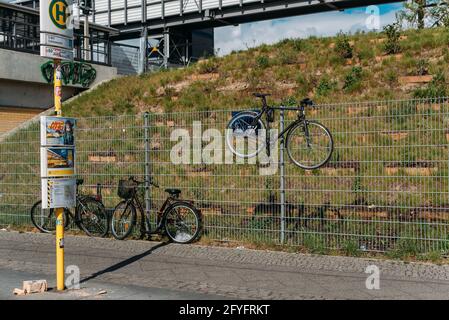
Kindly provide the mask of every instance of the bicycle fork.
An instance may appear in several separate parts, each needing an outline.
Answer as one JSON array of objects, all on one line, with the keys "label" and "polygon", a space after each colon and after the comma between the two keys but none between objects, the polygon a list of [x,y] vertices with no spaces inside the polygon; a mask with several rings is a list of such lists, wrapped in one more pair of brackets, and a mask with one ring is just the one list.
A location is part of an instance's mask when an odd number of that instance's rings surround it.
[{"label": "bicycle fork", "polygon": [[309,132],[307,120],[304,119],[303,122],[303,126],[304,134],[306,138],[307,147],[310,148],[311,146],[310,132]]}]

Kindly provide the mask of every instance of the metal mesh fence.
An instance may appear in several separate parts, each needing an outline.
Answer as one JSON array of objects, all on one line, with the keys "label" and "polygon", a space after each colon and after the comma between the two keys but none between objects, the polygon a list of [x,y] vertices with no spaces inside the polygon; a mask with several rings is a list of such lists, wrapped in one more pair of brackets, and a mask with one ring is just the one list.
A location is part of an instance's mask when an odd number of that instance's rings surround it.
[{"label": "metal mesh fence", "polygon": [[[257,160],[255,164],[228,154],[224,136],[224,131],[235,110],[212,110],[111,117],[83,118],[78,120],[77,141],[77,173],[85,179],[84,193],[95,193],[97,183],[102,184],[106,208],[112,208],[121,200],[116,196],[118,180],[132,175],[141,180],[149,173],[162,188],[148,190],[146,205],[153,216],[166,197],[164,188],[178,188],[182,190],[182,198],[193,200],[204,216],[204,236],[211,239],[247,241],[274,244],[302,245],[317,251],[328,248],[374,251],[388,251],[400,248],[422,252],[436,251],[447,254],[449,247],[449,158],[449,104],[446,99],[435,99],[322,105],[306,111],[308,118],[317,120],[330,129],[335,141],[335,149],[331,160],[325,167],[311,171],[305,171],[292,164],[285,152],[274,160],[284,163],[283,171],[279,169],[268,175],[260,174],[267,166]],[[0,142],[0,225],[30,224],[29,211],[32,205],[40,196],[38,124],[34,124]],[[179,152],[180,143],[190,152],[188,163],[173,163]],[[296,119],[295,112],[285,112],[284,127]],[[281,120],[278,112],[272,127],[279,128]],[[204,154],[209,154],[215,159],[214,164],[204,160]]]}]

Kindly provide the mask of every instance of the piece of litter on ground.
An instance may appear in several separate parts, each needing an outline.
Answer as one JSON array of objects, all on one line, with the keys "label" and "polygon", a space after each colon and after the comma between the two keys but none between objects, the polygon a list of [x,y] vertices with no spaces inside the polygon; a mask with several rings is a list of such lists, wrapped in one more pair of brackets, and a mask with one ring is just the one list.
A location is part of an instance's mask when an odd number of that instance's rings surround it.
[{"label": "piece of litter on ground", "polygon": [[27,281],[24,281],[23,284],[23,291],[26,293],[24,294],[42,293],[46,291],[47,291],[48,287],[47,282],[46,280],[31,280]]},{"label": "piece of litter on ground", "polygon": [[243,246],[239,246],[235,248],[238,250],[242,250],[246,248]]},{"label": "piece of litter on ground", "polygon": [[25,291],[21,289],[16,288],[13,290],[13,294],[16,295],[25,295]]},{"label": "piece of litter on ground", "polygon": [[102,290],[98,292],[97,295],[102,295],[107,293],[107,291],[106,290]]}]

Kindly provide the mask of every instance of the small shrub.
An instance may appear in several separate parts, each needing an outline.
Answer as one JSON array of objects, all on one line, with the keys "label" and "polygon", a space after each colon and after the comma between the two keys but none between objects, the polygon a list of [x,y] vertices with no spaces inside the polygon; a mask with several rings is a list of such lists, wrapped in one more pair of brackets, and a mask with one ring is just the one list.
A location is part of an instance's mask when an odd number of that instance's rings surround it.
[{"label": "small shrub", "polygon": [[415,74],[419,76],[428,75],[429,73],[429,64],[426,59],[421,59],[417,61],[416,66],[416,70]]},{"label": "small shrub", "polygon": [[351,59],[353,56],[353,49],[350,44],[349,41],[348,37],[344,34],[343,33],[339,33],[337,37],[335,46],[334,50],[341,58],[346,59]]},{"label": "small shrub", "polygon": [[298,87],[298,94],[302,95],[301,96],[307,96],[310,90],[310,84],[307,78],[301,73],[300,72],[296,78],[296,83]]},{"label": "small shrub", "polygon": [[218,71],[218,64],[215,58],[211,58],[207,60],[199,63],[198,64],[198,73],[203,74],[214,73]]},{"label": "small shrub", "polygon": [[270,64],[269,57],[265,55],[261,55],[256,57],[256,66],[259,68],[264,69],[268,67],[269,67]]},{"label": "small shrub", "polygon": [[439,71],[433,78],[431,82],[427,84],[428,85],[424,88],[420,88],[416,89],[413,93],[414,98],[434,98],[445,97],[447,94],[447,89],[445,76],[443,72]]},{"label": "small shrub", "polygon": [[393,69],[388,69],[385,75],[386,79],[386,80],[390,86],[392,86],[397,83],[398,79],[398,77],[397,72]]},{"label": "small shrub", "polygon": [[404,259],[408,258],[415,257],[419,254],[419,250],[418,245],[416,240],[405,238],[407,239],[403,239],[399,240],[395,248],[395,249],[390,252],[390,256],[397,259]]},{"label": "small shrub", "polygon": [[361,84],[362,74],[362,68],[360,67],[353,67],[351,70],[345,77],[343,89],[347,92],[352,92],[360,88]]},{"label": "small shrub", "polygon": [[289,49],[285,48],[287,49],[282,49],[279,54],[279,63],[282,65],[288,65],[295,64],[297,60],[297,58],[296,53],[291,49]]},{"label": "small shrub", "polygon": [[304,243],[303,243],[307,250],[311,252],[311,253],[320,254],[325,254],[327,250],[326,249],[325,242],[322,236],[317,235],[313,234],[305,234],[304,237]]},{"label": "small shrub", "polygon": [[299,51],[303,50],[304,46],[304,41],[301,39],[293,39],[292,42],[292,46],[294,49],[295,50],[299,52]]},{"label": "small shrub", "polygon": [[387,37],[387,39],[384,45],[384,50],[386,54],[396,54],[400,52],[401,51],[401,47],[399,43],[400,35],[400,26],[398,23],[394,23],[386,26],[383,29]]},{"label": "small shrub", "polygon": [[290,96],[288,97],[283,99],[281,103],[281,105],[288,107],[295,106],[297,105],[297,101],[295,97],[294,96]]},{"label": "small shrub", "polygon": [[335,89],[336,83],[332,81],[326,77],[325,77],[321,79],[318,85],[316,90],[316,94],[319,96],[325,97]]},{"label": "small shrub", "polygon": [[349,256],[360,256],[361,252],[358,244],[357,241],[353,240],[348,240],[343,243],[342,248],[345,254]]}]

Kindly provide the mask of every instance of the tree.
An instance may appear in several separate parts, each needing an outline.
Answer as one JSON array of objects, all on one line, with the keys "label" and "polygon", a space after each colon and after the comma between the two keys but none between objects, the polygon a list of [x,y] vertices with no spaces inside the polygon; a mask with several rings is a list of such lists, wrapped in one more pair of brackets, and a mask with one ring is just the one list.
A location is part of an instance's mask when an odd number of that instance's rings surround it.
[{"label": "tree", "polygon": [[443,26],[449,26],[449,0],[410,0],[404,3],[404,9],[397,13],[397,20],[403,25],[405,24],[418,29],[424,29],[427,25],[428,27]]}]

